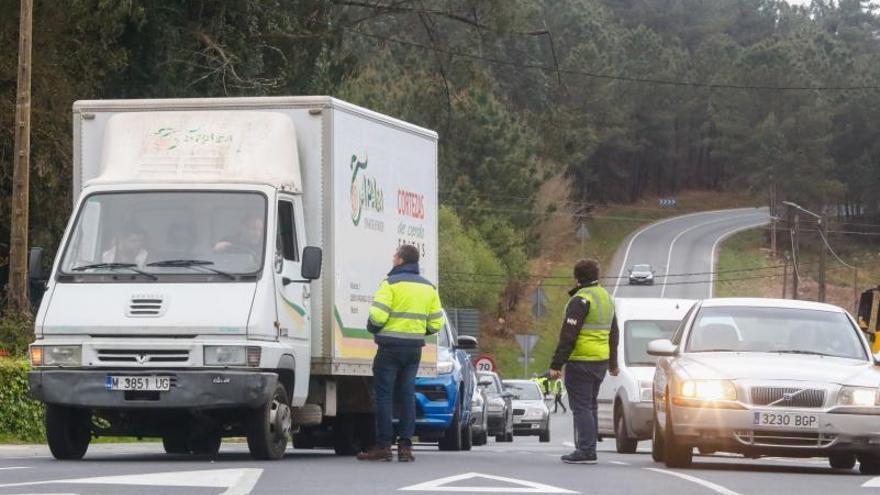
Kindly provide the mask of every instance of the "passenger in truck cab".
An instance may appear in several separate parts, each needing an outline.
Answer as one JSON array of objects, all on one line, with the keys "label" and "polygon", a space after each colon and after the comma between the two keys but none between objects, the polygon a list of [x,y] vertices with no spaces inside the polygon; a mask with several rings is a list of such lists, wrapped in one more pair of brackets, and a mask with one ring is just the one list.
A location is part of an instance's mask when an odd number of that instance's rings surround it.
[{"label": "passenger in truck cab", "polygon": [[243,217],[237,232],[228,236],[223,238],[214,244],[213,249],[215,253],[232,254],[249,254],[259,259],[262,246],[264,231],[264,221],[261,215],[255,214],[249,214]]},{"label": "passenger in truck cab", "polygon": [[117,236],[111,248],[102,254],[102,261],[106,263],[133,263],[141,267],[145,265],[148,255],[146,234],[141,228],[135,225],[130,225],[123,228]]}]

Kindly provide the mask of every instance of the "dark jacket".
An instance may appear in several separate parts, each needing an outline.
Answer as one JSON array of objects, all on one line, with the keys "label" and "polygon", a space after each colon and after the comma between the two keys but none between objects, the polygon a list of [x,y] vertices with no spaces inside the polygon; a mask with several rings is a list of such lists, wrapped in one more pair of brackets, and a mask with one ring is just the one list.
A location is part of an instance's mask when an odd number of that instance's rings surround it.
[{"label": "dark jacket", "polygon": [[[578,336],[583,325],[584,320],[590,309],[590,305],[588,301],[582,298],[573,298],[567,306],[558,344],[551,363],[551,369],[560,370],[568,360],[575,347]],[[618,369],[617,353],[619,333],[616,314],[612,321],[609,338],[609,369]],[[582,287],[597,286],[597,282],[579,284],[568,293],[573,297]]]}]

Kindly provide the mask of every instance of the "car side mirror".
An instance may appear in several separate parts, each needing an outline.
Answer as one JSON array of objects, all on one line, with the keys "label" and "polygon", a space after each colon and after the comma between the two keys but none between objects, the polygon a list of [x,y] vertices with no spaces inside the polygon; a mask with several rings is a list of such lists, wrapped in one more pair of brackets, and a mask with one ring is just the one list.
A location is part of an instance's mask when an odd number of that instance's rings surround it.
[{"label": "car side mirror", "polygon": [[42,261],[43,262],[44,248],[40,247],[32,247],[29,252],[28,267],[28,276],[31,281],[42,281],[45,277]]},{"label": "car side mirror", "polygon": [[485,388],[491,386],[495,382],[490,379],[487,380],[481,380],[478,382],[478,386],[481,387]]},{"label": "car side mirror", "polygon": [[677,346],[667,339],[652,340],[648,345],[647,350],[648,355],[662,357],[675,355],[677,352]]},{"label": "car side mirror", "polygon": [[510,392],[505,391],[500,394],[500,398],[501,397],[505,399],[512,398],[514,397],[514,394]]},{"label": "car side mirror", "polygon": [[478,341],[475,337],[464,335],[458,337],[456,347],[463,350],[474,350],[478,348]]},{"label": "car side mirror", "polygon": [[310,280],[320,279],[322,267],[322,249],[314,246],[308,246],[303,249],[301,268],[301,275],[303,279]]}]

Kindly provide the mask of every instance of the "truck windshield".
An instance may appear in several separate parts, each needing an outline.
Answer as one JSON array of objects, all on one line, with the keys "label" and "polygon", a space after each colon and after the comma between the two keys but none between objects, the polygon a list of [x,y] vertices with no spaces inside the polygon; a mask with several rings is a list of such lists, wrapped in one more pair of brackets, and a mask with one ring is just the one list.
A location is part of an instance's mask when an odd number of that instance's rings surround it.
[{"label": "truck windshield", "polygon": [[80,209],[60,266],[61,273],[81,277],[104,277],[124,274],[149,280],[158,280],[167,275],[176,276],[183,275],[221,280],[235,279],[235,275],[248,275],[257,273],[263,265],[265,240],[266,200],[262,194],[253,192],[180,191],[176,192],[146,192],[100,193],[89,196]]},{"label": "truck windshield", "polygon": [[627,320],[624,324],[624,344],[626,364],[630,366],[655,366],[658,358],[648,355],[647,350],[648,345],[651,341],[661,339],[670,339],[680,323],[678,320]]}]

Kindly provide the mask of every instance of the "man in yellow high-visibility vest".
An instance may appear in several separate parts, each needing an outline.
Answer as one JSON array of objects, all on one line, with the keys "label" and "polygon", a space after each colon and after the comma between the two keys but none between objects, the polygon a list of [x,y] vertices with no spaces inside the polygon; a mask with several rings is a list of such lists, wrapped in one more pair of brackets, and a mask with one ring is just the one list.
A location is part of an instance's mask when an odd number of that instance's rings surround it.
[{"label": "man in yellow high-visibility vest", "polygon": [[410,245],[401,245],[393,256],[393,268],[375,293],[366,328],[373,334],[378,350],[373,362],[374,385],[376,408],[377,445],[367,452],[358,455],[359,460],[392,461],[391,445],[393,434],[393,404],[396,398],[400,405],[398,432],[398,461],[403,462],[413,462],[412,439],[415,428],[415,383],[426,335],[434,335],[442,329],[445,319],[437,289],[427,280],[419,274],[419,250]]},{"label": "man in yellow high-visibility vest", "polygon": [[576,286],[569,293],[572,297],[568,303],[558,345],[551,364],[550,377],[557,380],[562,376],[561,370],[565,365],[565,384],[573,416],[575,435],[575,451],[560,458],[564,462],[574,464],[595,464],[597,460],[596,452],[597,430],[597,401],[599,389],[606,372],[617,376],[617,351],[618,332],[613,300],[610,294],[598,284],[599,274],[598,263],[592,260],[579,260],[574,267]]}]

